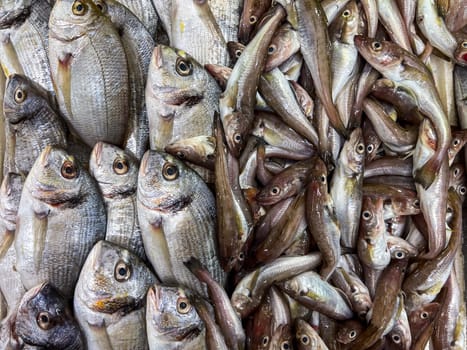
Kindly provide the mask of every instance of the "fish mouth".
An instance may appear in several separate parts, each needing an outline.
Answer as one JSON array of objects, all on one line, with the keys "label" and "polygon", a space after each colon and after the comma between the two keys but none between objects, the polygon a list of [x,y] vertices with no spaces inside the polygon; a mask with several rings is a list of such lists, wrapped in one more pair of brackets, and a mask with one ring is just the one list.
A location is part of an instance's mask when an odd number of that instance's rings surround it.
[{"label": "fish mouth", "polygon": [[183,210],[191,204],[193,200],[190,195],[186,196],[182,196],[178,198],[165,197],[159,198],[156,200],[151,197],[152,196],[144,195],[138,188],[138,195],[140,199],[139,201],[141,205],[149,210],[154,211],[158,211],[163,213],[174,214]]},{"label": "fish mouth", "polygon": [[199,93],[192,89],[191,87],[187,89],[182,89],[175,87],[171,87],[162,85],[152,84],[152,90],[158,92],[156,98],[163,101],[166,104],[172,106],[183,106],[190,107],[194,106],[198,104],[204,100],[204,93]]}]

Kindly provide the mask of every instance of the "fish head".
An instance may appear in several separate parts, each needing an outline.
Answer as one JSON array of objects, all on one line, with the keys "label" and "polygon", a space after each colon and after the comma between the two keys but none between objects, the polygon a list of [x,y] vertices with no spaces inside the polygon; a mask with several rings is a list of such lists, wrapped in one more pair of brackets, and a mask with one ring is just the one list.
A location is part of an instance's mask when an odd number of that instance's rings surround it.
[{"label": "fish head", "polygon": [[267,50],[267,58],[264,70],[268,72],[282,64],[298,51],[299,51],[300,46],[298,38],[298,34],[292,27],[289,23],[285,23],[277,30],[276,34],[273,38]]},{"label": "fish head", "polygon": [[49,30],[50,36],[56,39],[66,41],[71,41],[79,38],[87,34],[91,34],[98,26],[105,22],[109,23],[110,21],[94,3],[90,0],[57,0],[54,5],[51,11],[49,21]]},{"label": "fish head", "polygon": [[192,170],[181,161],[175,157],[162,151],[148,150],[142,158],[138,178],[138,201],[148,209],[166,213],[175,213],[188,207],[193,200],[199,187],[204,185],[203,180]]},{"label": "fish head", "polygon": [[239,59],[241,55],[245,48],[245,45],[242,44],[238,42],[230,41],[227,44],[227,48],[233,64]]},{"label": "fish head", "polygon": [[467,187],[465,181],[465,168],[463,164],[461,163],[453,163],[449,170],[450,172],[449,187],[452,187],[457,193],[461,199],[462,203],[463,202],[467,193]]},{"label": "fish head", "polygon": [[200,136],[179,140],[165,146],[164,150],[168,153],[175,156],[183,161],[187,160],[193,163],[201,165],[213,164],[215,157],[215,144],[216,142],[215,137],[203,135]]},{"label": "fish head", "polygon": [[222,120],[224,128],[226,140],[229,149],[233,156],[238,158],[240,155],[247,141],[247,136],[251,129],[253,121],[253,118],[250,118],[242,113],[237,111],[234,111],[224,116]]},{"label": "fish head", "polygon": [[366,148],[365,147],[362,130],[361,128],[356,128],[351,132],[350,137],[344,144],[341,153],[342,160],[348,165],[346,167],[351,174],[347,174],[357,176],[363,172],[363,163],[365,155]]},{"label": "fish head", "polygon": [[74,206],[80,203],[85,199],[85,195],[89,188],[94,185],[89,175],[74,157],[61,148],[54,146],[47,146],[36,160],[26,180],[25,185],[29,190],[33,197],[54,206],[63,205]]},{"label": "fish head", "polygon": [[411,311],[408,316],[409,323],[412,334],[425,328],[426,325],[432,322],[435,318],[441,305],[437,302],[433,302],[431,303],[425,303],[420,307]]},{"label": "fish head", "polygon": [[85,287],[79,289],[85,291],[86,295],[79,296],[87,305],[92,310],[99,313],[112,314],[118,312],[122,316],[131,311],[140,308],[149,286],[155,282],[156,278],[150,270],[139,257],[125,249],[113,243],[106,241],[100,241],[94,245],[88,256],[82,269],[78,283]]},{"label": "fish head", "polygon": [[81,333],[77,324],[73,317],[71,309],[69,308],[67,300],[51,284],[46,282],[35,287],[26,292],[18,308],[16,320],[16,332],[26,343],[41,346],[53,348],[66,348],[75,342],[77,337],[81,337]]},{"label": "fish head", "polygon": [[348,44],[353,45],[354,36],[358,33],[361,23],[359,15],[361,11],[360,11],[356,1],[349,1],[345,7],[341,11],[339,16],[331,23],[329,31],[330,33],[334,33],[334,37],[341,42]]},{"label": "fish head", "polygon": [[465,37],[458,41],[457,46],[455,50],[453,55],[456,62],[458,64],[462,66],[467,66],[467,37]]},{"label": "fish head", "polygon": [[295,322],[295,336],[298,347],[298,350],[319,349],[322,341],[320,341],[319,336],[316,330],[307,322],[301,318],[297,318]]},{"label": "fish head", "polygon": [[129,195],[136,193],[137,179],[139,164],[135,158],[127,152],[114,145],[102,142],[98,142],[94,147],[92,151],[89,163],[90,174],[96,179],[104,197],[112,197],[118,195]]},{"label": "fish head", "polygon": [[48,105],[46,90],[40,85],[24,75],[14,73],[9,75],[6,83],[4,99],[3,105],[5,118],[10,124],[14,125],[29,117],[33,117],[39,110],[41,108]]},{"label": "fish head", "polygon": [[148,73],[148,79],[146,87],[146,93],[160,101],[166,105],[175,107],[185,107],[189,108],[203,101],[209,85],[207,80],[212,79],[203,67],[192,57],[184,51],[163,45],[159,45],[154,48],[152,55]]},{"label": "fish head", "polygon": [[382,197],[378,197],[364,196],[362,202],[361,223],[362,231],[366,233],[365,236],[372,236],[377,232],[381,232],[381,230],[385,229],[385,225],[383,213],[384,201]]},{"label": "fish head", "polygon": [[359,321],[355,320],[345,320],[340,324],[337,332],[336,339],[339,343],[344,344],[348,344],[355,340],[364,330],[364,326]]},{"label": "fish head", "polygon": [[154,284],[149,289],[147,294],[146,313],[147,326],[149,335],[153,334],[168,341],[181,341],[191,339],[200,334],[204,327],[204,323],[199,316],[194,306],[190,301],[189,296],[183,288],[171,286],[166,286],[158,284]]},{"label": "fish head", "polygon": [[354,42],[359,52],[369,64],[370,64],[376,69],[381,72],[387,71],[400,65],[403,59],[404,50],[394,43],[387,41],[382,41],[360,35],[355,35]]}]

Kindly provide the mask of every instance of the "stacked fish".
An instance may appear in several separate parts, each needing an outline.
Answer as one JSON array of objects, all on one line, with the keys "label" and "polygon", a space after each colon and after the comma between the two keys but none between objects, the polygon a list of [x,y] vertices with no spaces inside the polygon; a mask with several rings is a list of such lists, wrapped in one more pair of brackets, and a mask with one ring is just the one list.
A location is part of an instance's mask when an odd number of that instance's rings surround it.
[{"label": "stacked fish", "polygon": [[336,349],[424,349],[428,350],[467,349],[464,265],[462,252],[463,204],[466,195],[464,146],[467,140],[467,78],[467,5],[464,0],[121,0],[0,0],[0,114],[0,155],[2,183],[0,189],[0,349]]}]

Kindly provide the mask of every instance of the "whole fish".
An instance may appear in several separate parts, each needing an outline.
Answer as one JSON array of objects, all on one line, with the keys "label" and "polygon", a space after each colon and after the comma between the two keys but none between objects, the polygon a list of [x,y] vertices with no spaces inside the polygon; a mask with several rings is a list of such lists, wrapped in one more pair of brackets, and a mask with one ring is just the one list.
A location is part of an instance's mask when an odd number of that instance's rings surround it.
[{"label": "whole fish", "polygon": [[149,348],[151,350],[163,349],[172,350],[197,350],[206,349],[205,330],[205,325],[198,314],[196,309],[189,299],[187,291],[180,287],[176,287],[161,285],[156,283],[149,288],[146,299],[146,325]]},{"label": "whole fish", "polygon": [[125,51],[116,28],[108,17],[90,0],[57,0],[51,12],[49,22],[49,48],[48,52],[52,77],[59,107],[69,126],[88,146],[92,147],[99,141],[110,142],[122,146],[128,122],[129,102],[129,80],[127,62]]},{"label": "whole fish", "polygon": [[20,1],[2,1],[2,5],[0,11],[0,58],[2,71],[6,77],[14,73],[23,74],[35,81],[48,91],[53,92],[54,90],[51,77],[48,56],[48,22],[51,11],[51,7],[47,0],[29,1],[31,0],[22,0]]},{"label": "whole fish", "polygon": [[35,162],[24,184],[18,211],[17,229],[15,233],[15,246],[17,259],[16,266],[25,287],[29,289],[45,281],[52,283],[65,297],[71,297],[82,266],[93,245],[99,240],[104,238],[106,223],[105,208],[96,184],[87,172],[75,159],[60,148],[47,146]]},{"label": "whole fish", "polygon": [[75,316],[85,337],[87,348],[92,349],[148,349],[148,344],[145,325],[145,311],[144,302],[148,288],[157,281],[150,269],[134,254],[110,242],[99,241],[91,250],[81,271],[74,293],[73,304]]},{"label": "whole fish", "polygon": [[218,100],[221,92],[216,82],[196,60],[186,52],[162,45],[158,45],[153,52],[148,74],[148,79],[146,87],[146,98],[150,135],[149,140],[151,149],[161,149],[174,142],[193,137],[213,135],[214,116],[218,108]]},{"label": "whole fish", "polygon": [[[154,33],[151,34],[138,19],[137,15],[146,15],[151,21],[150,25],[156,27],[158,18],[150,1],[137,1],[131,0],[119,2],[114,0],[96,0],[95,3],[101,9],[103,13],[108,15],[118,31],[128,64],[129,88],[129,107],[128,124],[125,135],[124,148],[133,153],[136,158],[140,159],[148,147],[149,133],[148,118],[146,109],[145,94],[145,90],[149,66],[153,49],[155,45],[154,37]],[[130,11],[136,7],[140,7],[138,12]],[[134,6],[126,8],[126,4]]]},{"label": "whole fish", "polygon": [[17,335],[22,338],[25,343],[39,347],[52,348],[68,350],[77,350],[84,349],[84,339],[67,300],[51,284],[46,282],[28,290],[24,295],[18,308],[15,326]]},{"label": "whole fish", "polygon": [[105,240],[115,243],[139,256],[142,260],[146,258],[136,210],[137,205],[136,198],[137,179],[139,167],[139,163],[132,155],[116,146],[98,141],[91,154],[89,167],[90,173],[96,180],[103,198],[107,216]]},{"label": "whole fish", "polygon": [[37,158],[47,145],[53,145],[66,148],[68,144],[67,135],[67,128],[64,121],[54,108],[54,101],[46,89],[26,76],[18,74],[11,74],[8,78],[5,92],[4,103],[4,112],[7,128],[6,127],[7,140],[6,144],[7,148],[5,166],[8,171],[28,173]]},{"label": "whole fish", "polygon": [[224,285],[225,275],[221,268],[217,252],[215,230],[216,226],[215,207],[215,198],[205,183],[196,173],[175,157],[162,152],[150,150],[146,152],[141,162],[138,178],[137,195],[137,202],[138,216],[146,254],[156,273],[163,283],[178,283],[206,296],[206,290],[185,266],[183,262],[193,257],[197,258],[209,271],[217,282]]}]

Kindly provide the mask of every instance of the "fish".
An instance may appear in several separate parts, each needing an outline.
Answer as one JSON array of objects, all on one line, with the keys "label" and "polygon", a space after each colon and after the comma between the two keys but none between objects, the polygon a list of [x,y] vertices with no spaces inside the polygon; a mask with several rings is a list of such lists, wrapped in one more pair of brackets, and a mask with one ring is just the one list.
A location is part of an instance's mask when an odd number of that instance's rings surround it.
[{"label": "fish", "polygon": [[297,341],[299,350],[309,350],[313,349],[320,350],[327,350],[329,349],[316,331],[309,323],[302,319],[298,318],[295,322],[295,337]]},{"label": "fish", "polygon": [[27,291],[22,298],[18,308],[15,325],[16,333],[27,344],[39,347],[44,347],[65,349],[72,350],[84,349],[84,339],[80,329],[76,321],[73,316],[72,310],[67,299],[63,297],[55,287],[49,283],[45,282]]},{"label": "fish", "polygon": [[199,259],[212,275],[215,280],[223,286],[225,279],[225,274],[221,267],[217,253],[216,238],[216,213],[214,196],[203,180],[180,160],[164,152],[148,150],[142,158],[138,176],[137,195],[137,210],[145,250],[147,257],[159,278],[164,283],[177,283],[203,295],[207,295],[206,290],[182,263],[192,257]]},{"label": "fish", "polygon": [[184,139],[170,143],[164,147],[164,151],[180,159],[203,167],[214,171],[215,149],[215,136],[204,136],[202,135]]},{"label": "fish", "polygon": [[129,103],[129,73],[125,51],[117,30],[108,17],[90,0],[57,0],[50,14],[49,25],[49,48],[48,53],[52,78],[59,108],[71,130],[79,136],[88,146],[92,147],[99,141],[110,142],[122,147],[128,123]]},{"label": "fish", "polygon": [[15,234],[16,266],[24,286],[28,289],[47,281],[54,285],[65,297],[71,297],[81,269],[89,252],[95,243],[104,238],[106,226],[106,217],[104,205],[96,183],[75,158],[62,149],[54,146],[47,146],[42,152],[34,164],[25,181],[18,210],[17,228]]},{"label": "fish", "polygon": [[162,349],[191,349],[196,350],[206,349],[206,331],[205,326],[196,309],[189,299],[189,291],[179,287],[155,283],[148,289],[146,300],[146,326],[148,338],[149,350]]},{"label": "fish", "polygon": [[19,172],[27,174],[35,161],[48,144],[64,148],[68,147],[68,129],[64,121],[55,109],[53,97],[44,87],[24,75],[14,73],[7,78],[4,100],[4,112],[6,123],[6,129],[7,149],[5,163],[6,171]]},{"label": "fish", "polygon": [[246,44],[249,40],[252,32],[263,15],[268,9],[271,5],[272,0],[245,0],[243,5],[243,9],[241,15],[239,23],[239,30],[238,34],[240,42]]},{"label": "fish", "polygon": [[144,303],[149,287],[158,281],[152,272],[137,256],[113,243],[101,240],[95,244],[82,267],[73,298],[73,307],[75,316],[84,335],[87,348],[112,349],[148,349],[148,344],[145,325],[145,307]]},{"label": "fish", "polygon": [[137,203],[137,179],[139,168],[139,162],[127,151],[122,150],[118,147],[108,143],[98,142],[92,151],[89,163],[89,170],[91,175],[97,182],[105,205],[107,221],[106,225],[105,240],[115,243],[139,256],[141,259],[146,260],[146,255],[144,249],[141,232],[136,211]]},{"label": "fish", "polygon": [[292,28],[291,24],[285,23],[277,30],[274,38],[272,39],[267,51],[268,57],[265,66],[264,70],[267,72],[279,66],[292,56],[299,51],[300,47],[298,39],[298,35],[297,31]]},{"label": "fish", "polygon": [[[154,5],[152,1],[142,1],[122,0],[120,3],[129,9],[138,19],[144,26],[152,38],[157,38],[157,29],[159,25],[160,20],[158,14]],[[96,0],[99,1],[103,1],[107,4],[107,0]]]}]

